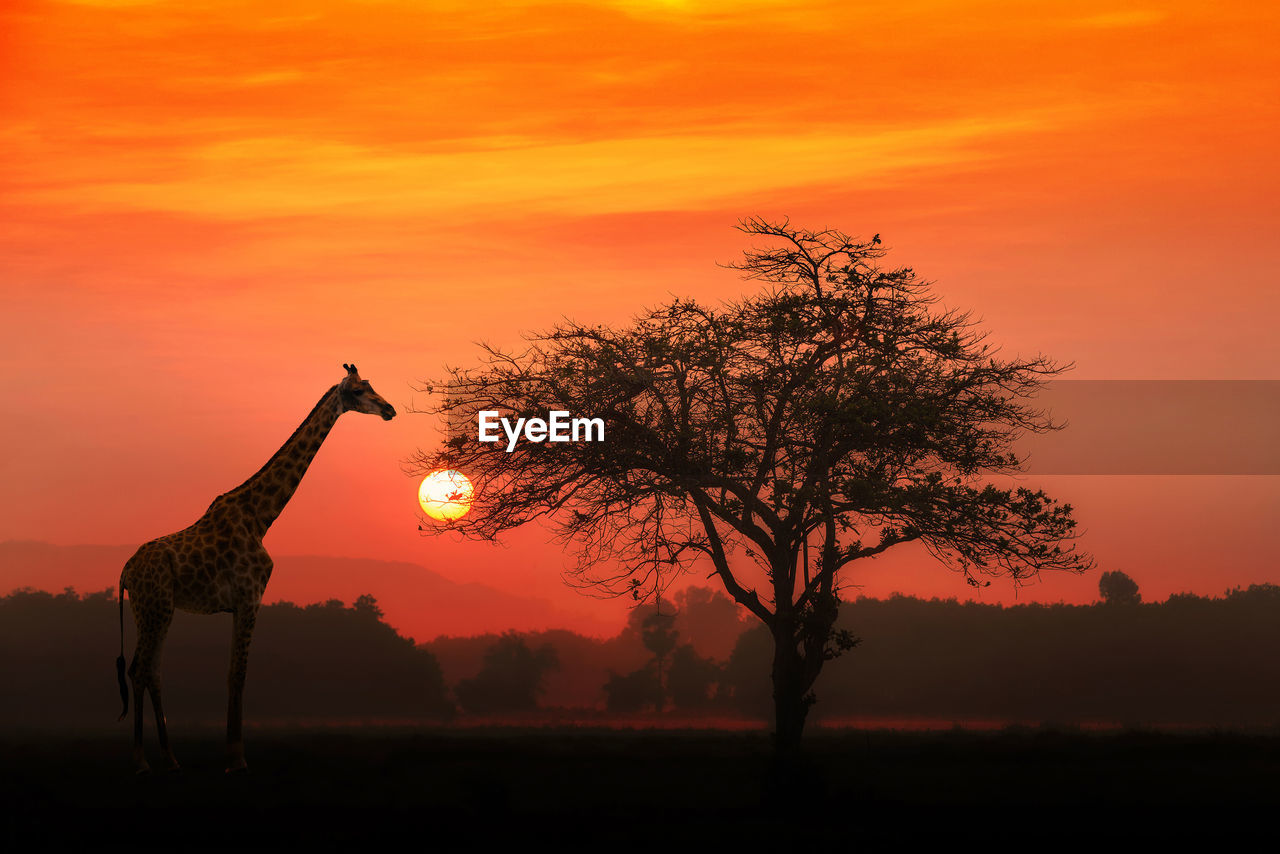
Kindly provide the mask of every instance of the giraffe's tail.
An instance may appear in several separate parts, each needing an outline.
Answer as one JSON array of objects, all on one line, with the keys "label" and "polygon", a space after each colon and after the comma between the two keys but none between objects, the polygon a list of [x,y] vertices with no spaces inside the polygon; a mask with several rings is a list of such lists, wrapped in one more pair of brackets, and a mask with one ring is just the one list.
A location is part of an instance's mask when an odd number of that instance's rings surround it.
[{"label": "giraffe's tail", "polygon": [[124,599],[125,587],[122,577],[119,590],[120,653],[116,661],[116,667],[119,686],[123,707],[118,720],[124,720],[128,712],[129,694],[126,678],[126,661],[124,653]]}]

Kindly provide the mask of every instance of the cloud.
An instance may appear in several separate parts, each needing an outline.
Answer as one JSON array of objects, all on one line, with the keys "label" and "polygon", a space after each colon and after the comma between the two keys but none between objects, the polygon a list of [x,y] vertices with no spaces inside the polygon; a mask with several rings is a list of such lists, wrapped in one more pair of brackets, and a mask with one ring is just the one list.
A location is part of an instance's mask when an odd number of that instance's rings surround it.
[{"label": "cloud", "polygon": [[1141,26],[1157,23],[1163,20],[1168,16],[1165,12],[1157,10],[1122,10],[1075,19],[1071,22],[1076,26],[1109,29]]},{"label": "cloud", "polygon": [[74,205],[87,210],[166,211],[219,219],[335,213],[356,216],[455,215],[513,208],[581,215],[706,206],[737,197],[815,184],[835,187],[882,182],[903,171],[976,161],[993,139],[1045,129],[1046,118],[1026,115],[854,132],[847,128],[782,135],[774,133],[709,133],[549,143],[508,137],[475,138],[420,152],[288,137],[264,137],[204,145],[187,151],[170,175],[150,180],[86,182],[25,190],[25,202]]}]

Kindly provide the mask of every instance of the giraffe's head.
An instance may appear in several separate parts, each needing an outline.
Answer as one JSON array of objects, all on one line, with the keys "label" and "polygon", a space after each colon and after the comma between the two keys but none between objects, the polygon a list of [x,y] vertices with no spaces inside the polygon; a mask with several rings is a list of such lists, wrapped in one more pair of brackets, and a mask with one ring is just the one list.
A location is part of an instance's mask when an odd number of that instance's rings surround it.
[{"label": "giraffe's head", "polygon": [[391,420],[396,414],[395,409],[373,390],[369,382],[359,376],[355,365],[342,365],[347,371],[347,375],[338,386],[339,394],[343,411],[353,411],[381,416],[385,420]]}]

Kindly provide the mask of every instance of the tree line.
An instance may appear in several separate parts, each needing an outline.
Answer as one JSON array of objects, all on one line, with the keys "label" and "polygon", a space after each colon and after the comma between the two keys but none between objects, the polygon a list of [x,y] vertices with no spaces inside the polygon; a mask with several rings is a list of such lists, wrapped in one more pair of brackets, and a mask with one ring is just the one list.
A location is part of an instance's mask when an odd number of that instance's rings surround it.
[{"label": "tree line", "polygon": [[[815,713],[818,720],[910,720],[1267,726],[1280,717],[1280,585],[1256,585],[1213,598],[1182,594],[1157,603],[1143,603],[1131,578],[1106,578],[1102,602],[1091,605],[996,605],[902,596],[844,602],[837,626],[858,640],[851,652],[831,663]],[[598,640],[563,630],[440,638],[417,646],[386,624],[373,597],[301,607],[286,602],[263,606],[255,648],[253,689],[245,700],[263,721],[444,721],[455,717],[491,719],[588,714],[599,718],[649,716],[770,719],[774,706],[767,679],[774,644],[769,632],[742,619],[733,603],[720,592],[694,586],[661,605],[638,606],[618,636]],[[94,727],[114,724],[115,693],[109,659],[114,648],[115,601],[110,591],[85,595],[24,590],[0,598],[0,679],[6,687],[0,722],[20,726]],[[218,723],[231,634],[229,622],[178,616],[166,650],[170,719]]]},{"label": "tree line", "polygon": [[[333,720],[365,717],[441,719],[453,713],[437,659],[386,624],[373,596],[360,596],[349,608],[337,600],[301,607],[286,602],[262,607],[254,641],[253,680],[244,702],[255,720],[287,721],[323,717]],[[6,700],[0,707],[0,721],[11,726],[95,727],[115,724],[120,700],[111,663],[119,648],[117,601],[111,589],[82,596],[69,588],[60,594],[20,589],[0,599],[0,678]],[[165,710],[170,722],[182,720],[221,726],[225,703],[231,636],[231,615],[199,616],[177,611],[165,647]],[[132,648],[132,625],[127,628],[126,646]]]}]

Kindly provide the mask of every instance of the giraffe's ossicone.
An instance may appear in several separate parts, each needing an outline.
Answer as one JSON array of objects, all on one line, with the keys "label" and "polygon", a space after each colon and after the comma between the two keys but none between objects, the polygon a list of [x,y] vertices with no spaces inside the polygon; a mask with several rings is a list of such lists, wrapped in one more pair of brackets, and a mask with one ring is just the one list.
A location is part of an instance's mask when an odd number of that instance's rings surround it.
[{"label": "giraffe's ossicone", "polygon": [[175,609],[201,614],[228,612],[234,614],[227,722],[229,772],[246,769],[242,732],[242,701],[248,655],[255,621],[273,565],[261,539],[289,501],[318,450],[341,414],[349,410],[392,419],[396,411],[361,378],[354,365],[344,365],[348,375],[325,393],[305,420],[263,467],[241,485],[215,499],[202,517],[189,527],[143,544],[126,564],[120,577],[120,618],[121,646],[117,669],[123,705],[121,720],[127,715],[129,699],[124,652],[124,599],[127,590],[137,629],[137,646],[128,673],[134,696],[134,764],[138,774],[149,770],[143,750],[143,694],[150,694],[160,743],[170,769],[179,768],[169,744],[163,710],[160,671],[161,649]]}]

